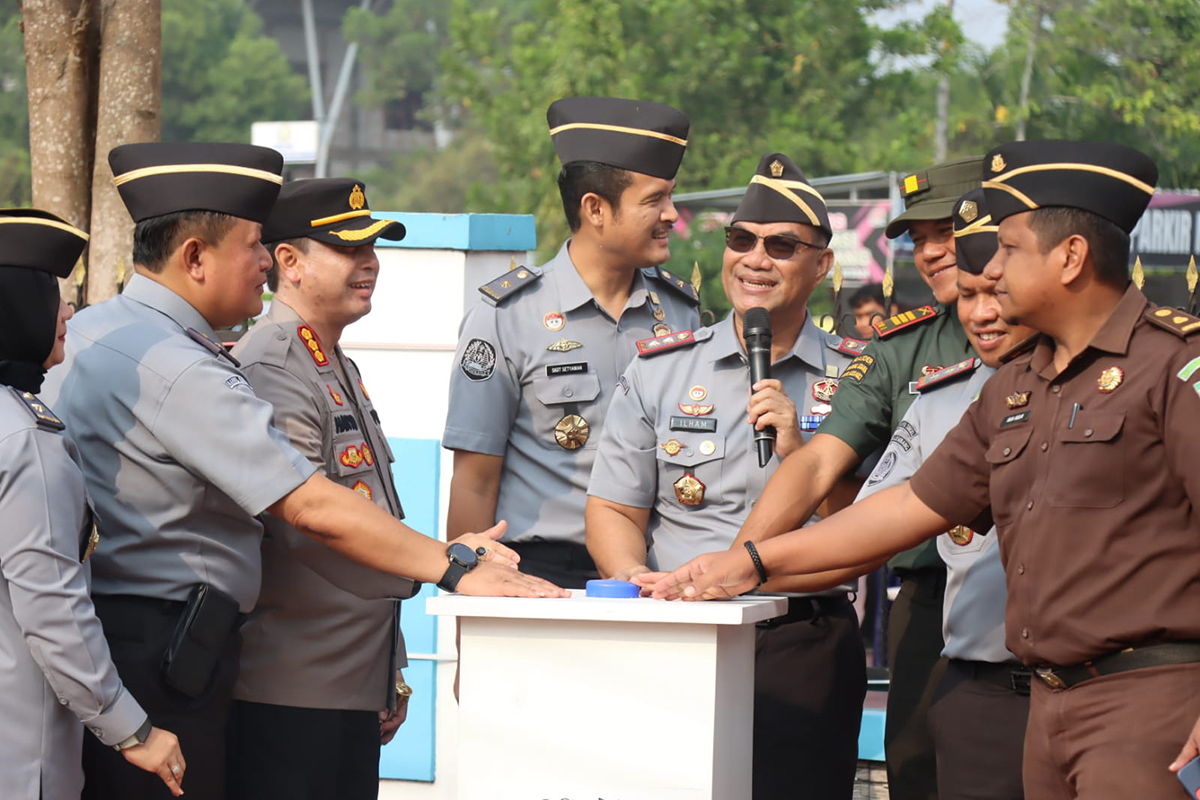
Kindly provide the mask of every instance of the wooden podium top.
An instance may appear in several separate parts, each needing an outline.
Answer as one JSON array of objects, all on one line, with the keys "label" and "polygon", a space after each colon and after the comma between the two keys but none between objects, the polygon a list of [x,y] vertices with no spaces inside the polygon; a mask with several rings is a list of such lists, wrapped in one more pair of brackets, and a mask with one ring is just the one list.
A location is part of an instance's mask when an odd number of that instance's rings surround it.
[{"label": "wooden podium top", "polygon": [[749,624],[779,616],[786,612],[786,599],[769,597],[700,602],[666,601],[643,598],[614,599],[586,597],[584,590],[572,590],[572,597],[555,599],[476,597],[454,594],[431,597],[426,600],[426,613],[436,616],[658,623],[673,623],[719,625],[736,625]]}]

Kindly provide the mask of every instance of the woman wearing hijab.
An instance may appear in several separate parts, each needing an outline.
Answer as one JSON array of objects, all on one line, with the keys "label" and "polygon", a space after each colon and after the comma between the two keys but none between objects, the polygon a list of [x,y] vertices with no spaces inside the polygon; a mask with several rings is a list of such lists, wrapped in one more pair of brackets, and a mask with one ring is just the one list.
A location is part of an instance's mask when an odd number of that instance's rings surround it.
[{"label": "woman wearing hijab", "polygon": [[153,727],[144,710],[125,689],[117,673],[90,598],[88,560],[96,536],[76,447],[64,433],[64,424],[36,397],[47,369],[63,360],[67,321],[74,313],[60,298],[56,277],[67,277],[86,244],[87,235],[49,213],[32,209],[0,210],[0,720],[0,796],[8,800],[78,800],[82,790],[81,747],[84,726],[140,769],[158,774],[173,795],[180,795],[185,763],[174,734]]}]

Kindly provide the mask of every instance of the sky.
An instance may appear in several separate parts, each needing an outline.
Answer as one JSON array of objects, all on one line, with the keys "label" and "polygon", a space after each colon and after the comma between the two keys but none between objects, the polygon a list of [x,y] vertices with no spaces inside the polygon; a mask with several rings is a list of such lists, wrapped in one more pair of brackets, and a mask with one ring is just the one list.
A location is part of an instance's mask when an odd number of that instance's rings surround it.
[{"label": "sky", "polygon": [[[954,17],[962,27],[966,36],[981,46],[990,49],[1001,43],[1006,32],[1008,11],[1006,7],[994,0],[954,0]],[[911,0],[900,9],[876,14],[875,18],[880,25],[889,25],[902,20],[923,18],[936,5],[943,5],[946,0]]]}]

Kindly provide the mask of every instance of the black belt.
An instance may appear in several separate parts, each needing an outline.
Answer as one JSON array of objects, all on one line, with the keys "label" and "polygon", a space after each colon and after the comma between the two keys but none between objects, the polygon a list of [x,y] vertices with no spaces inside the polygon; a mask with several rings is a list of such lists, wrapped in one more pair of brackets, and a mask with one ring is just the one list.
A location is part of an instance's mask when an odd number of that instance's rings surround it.
[{"label": "black belt", "polygon": [[[756,626],[760,628],[769,629],[796,622],[811,621],[839,610],[849,605],[850,601],[846,595],[820,596],[787,597],[788,605],[787,611],[781,616],[757,622]],[[756,597],[772,597],[768,595],[749,595]]]},{"label": "black belt", "polygon": [[1096,677],[1152,667],[1200,662],[1200,642],[1171,642],[1127,649],[1105,655],[1081,664],[1064,667],[1045,665],[1035,667],[1035,674],[1053,689],[1067,689]]},{"label": "black belt", "polygon": [[1032,672],[1018,662],[1007,662],[999,663],[950,659],[950,665],[967,672],[973,679],[1010,689],[1019,695],[1026,696],[1030,694]]},{"label": "black belt", "polygon": [[594,571],[596,567],[585,545],[571,542],[534,540],[518,542],[503,542],[523,558],[566,568]]}]

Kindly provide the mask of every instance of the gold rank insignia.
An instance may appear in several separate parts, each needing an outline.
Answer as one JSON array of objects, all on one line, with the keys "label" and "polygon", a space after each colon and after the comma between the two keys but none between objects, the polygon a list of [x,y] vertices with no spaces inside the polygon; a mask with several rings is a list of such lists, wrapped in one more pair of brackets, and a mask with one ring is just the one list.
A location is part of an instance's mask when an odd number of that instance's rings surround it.
[{"label": "gold rank insignia", "polygon": [[357,445],[350,445],[339,455],[339,461],[344,465],[353,468],[358,467],[364,460],[363,455]]},{"label": "gold rank insignia", "polygon": [[876,332],[881,338],[886,337],[898,331],[919,323],[937,317],[937,311],[931,306],[926,305],[893,316],[885,320],[876,320],[872,324]]},{"label": "gold rank insignia", "polygon": [[773,160],[769,166],[772,177],[779,178],[783,175],[785,168],[783,164],[778,160]]},{"label": "gold rank insignia", "polygon": [[664,321],[665,317],[665,312],[660,306],[655,306],[655,307],[652,313],[655,320],[660,322]]},{"label": "gold rank insignia", "polygon": [[1030,392],[1015,392],[1005,398],[1006,404],[1009,409],[1015,409],[1023,407],[1028,404],[1030,396]]},{"label": "gold rank insignia", "polygon": [[327,389],[331,397],[338,406],[343,406],[344,404],[343,398],[341,394],[334,390],[331,385],[327,384]]},{"label": "gold rank insignia", "polygon": [[698,403],[704,400],[707,396],[707,391],[705,387],[701,385],[694,385],[688,390],[688,395],[691,400]]},{"label": "gold rank insignia", "polygon": [[636,341],[636,346],[639,357],[645,357],[677,347],[684,345],[690,345],[696,343],[691,330],[685,330],[675,333]]},{"label": "gold rank insignia", "polygon": [[1099,377],[1097,381],[1098,390],[1102,393],[1110,393],[1117,389],[1123,381],[1124,375],[1123,370],[1117,366],[1113,366],[1104,370]]},{"label": "gold rank insignia", "polygon": [[369,486],[360,480],[355,483],[352,490],[359,493],[369,500],[372,500],[372,491]]},{"label": "gold rank insignia", "polygon": [[523,280],[528,277],[529,273],[523,269],[517,272],[517,278]]},{"label": "gold rank insignia", "polygon": [[968,545],[973,540],[974,534],[973,530],[965,526],[958,525],[948,531],[949,538],[957,545],[962,546]]},{"label": "gold rank insignia", "polygon": [[662,450],[672,457],[677,455],[683,450],[683,444],[676,439],[672,438],[666,442],[659,445]]},{"label": "gold rank insignia", "polygon": [[97,548],[100,538],[97,527],[93,524],[89,535],[86,541],[86,546],[81,558],[81,563],[86,562],[94,553]]},{"label": "gold rank insignia", "polygon": [[1007,166],[1005,161],[1001,154],[997,153],[993,157],[990,165],[992,172],[997,173],[1002,172]]},{"label": "gold rank insignia", "polygon": [[563,315],[557,312],[549,312],[543,316],[543,324],[549,331],[556,332],[562,330],[565,325],[565,319]]},{"label": "gold rank insignia", "polygon": [[677,405],[681,412],[687,415],[696,417],[708,415],[714,410],[715,406],[712,404],[703,405],[699,404],[685,404],[681,403]]},{"label": "gold rank insignia", "polygon": [[661,322],[654,325],[652,331],[655,337],[661,337],[666,336],[671,333],[670,326]]},{"label": "gold rank insignia", "polygon": [[319,366],[325,366],[330,363],[328,359],[325,355],[316,335],[308,325],[300,325],[297,330],[300,337],[305,343],[315,363]]},{"label": "gold rank insignia", "polygon": [[32,393],[10,387],[10,389],[26,407],[29,412],[34,418],[38,426],[53,431],[60,431],[65,430],[65,424],[44,404]]},{"label": "gold rank insignia", "polygon": [[959,214],[963,220],[968,223],[973,222],[978,216],[978,207],[976,203],[968,200],[963,202],[959,210]]},{"label": "gold rank insignia", "polygon": [[365,387],[361,379],[358,379],[357,383],[364,398],[370,401],[370,396]]},{"label": "gold rank insignia", "polygon": [[373,452],[367,443],[364,442],[361,447],[362,456],[365,462],[368,466],[374,466],[374,457]]},{"label": "gold rank insignia", "polygon": [[706,487],[704,483],[690,473],[687,473],[677,481],[673,485],[677,500],[684,506],[698,506],[702,504]]},{"label": "gold rank insignia", "polygon": [[556,352],[566,352],[583,347],[581,343],[563,338],[561,338],[547,347],[547,351]]},{"label": "gold rank insignia", "polygon": [[557,444],[567,450],[575,450],[581,447],[587,442],[590,432],[589,422],[577,414],[567,414],[555,426],[554,433]]},{"label": "gold rank insignia", "polygon": [[512,284],[513,285],[511,281],[505,280],[501,282],[501,288],[506,289],[511,288]]},{"label": "gold rank insignia", "polygon": [[366,204],[365,196],[360,186],[356,184],[352,190],[348,200],[350,208],[355,211],[363,209]]}]

